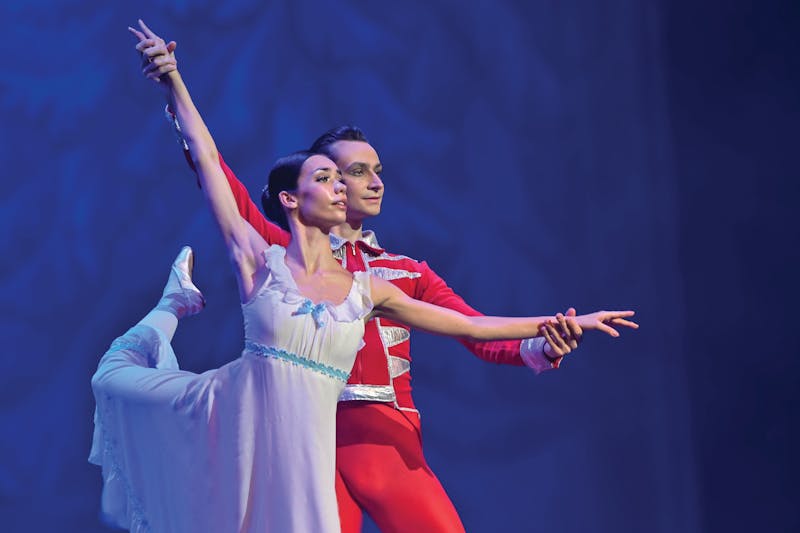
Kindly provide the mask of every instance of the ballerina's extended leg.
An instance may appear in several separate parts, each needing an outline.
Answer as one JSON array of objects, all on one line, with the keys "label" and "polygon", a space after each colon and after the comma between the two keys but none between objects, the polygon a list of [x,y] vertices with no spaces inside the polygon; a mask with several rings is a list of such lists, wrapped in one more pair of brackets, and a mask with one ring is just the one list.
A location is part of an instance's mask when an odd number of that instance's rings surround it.
[{"label": "ballerina's extended leg", "polygon": [[188,246],[184,246],[176,258],[172,265],[169,277],[160,300],[154,309],[141,320],[139,324],[150,326],[163,332],[167,339],[171,340],[176,330],[179,319],[199,313],[205,305],[205,300],[201,292],[194,284],[191,279],[194,257],[192,249]]}]

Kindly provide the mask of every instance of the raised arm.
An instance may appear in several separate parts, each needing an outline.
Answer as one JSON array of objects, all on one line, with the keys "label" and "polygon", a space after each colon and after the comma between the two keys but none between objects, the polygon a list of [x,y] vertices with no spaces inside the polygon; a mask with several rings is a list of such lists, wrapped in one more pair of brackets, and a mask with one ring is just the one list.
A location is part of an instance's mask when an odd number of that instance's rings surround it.
[{"label": "raised arm", "polygon": [[[231,260],[235,267],[242,301],[246,300],[252,292],[254,283],[254,275],[258,267],[256,259],[260,252],[257,248],[267,246],[254,239],[248,224],[240,215],[232,192],[219,162],[219,157],[215,143],[193,102],[176,67],[165,71],[163,61],[152,60],[145,66],[144,74],[162,84],[166,87],[171,107],[175,112],[179,122],[202,188],[216,222],[221,232]],[[136,48],[147,57],[147,51],[153,48],[168,48],[164,41],[154,33],[140,20],[141,31],[130,29],[140,40]]]},{"label": "raised arm", "polygon": [[[177,117],[170,103],[171,99],[169,83],[169,73],[177,69],[177,61],[174,52],[178,44],[174,41],[168,43],[154,41],[137,48],[142,55],[146,67],[155,67],[145,71],[145,76],[151,79],[165,90],[168,103],[165,112],[166,116],[174,131],[188,164],[193,171],[197,171]],[[287,246],[290,240],[290,234],[275,224],[268,221],[250,197],[248,190],[238,178],[219,153],[219,164],[223,171],[230,187],[240,214],[262,237],[269,244],[276,244]],[[130,28],[131,32],[136,35],[140,42],[148,41],[149,37],[142,31]]]},{"label": "raised arm", "polygon": [[[525,317],[521,318],[481,316],[468,316],[453,310],[440,307],[411,298],[389,282],[372,276],[371,281],[371,292],[374,305],[373,315],[385,317],[431,333],[451,336],[476,341],[529,338],[542,335],[546,324],[555,324],[556,316]],[[626,319],[634,315],[634,311],[603,311],[581,316],[573,318],[583,330],[597,329],[615,337],[620,335],[611,325],[639,328],[637,324]]]},{"label": "raised arm", "polygon": [[[231,189],[240,214],[262,237],[269,244],[277,244],[285,247],[289,244],[290,234],[282,228],[266,219],[260,210],[252,200],[247,189],[224,160],[223,156],[219,152],[219,162]],[[173,128],[188,164],[193,171],[197,172],[194,165],[179,123],[173,110],[167,105],[165,115]]]}]

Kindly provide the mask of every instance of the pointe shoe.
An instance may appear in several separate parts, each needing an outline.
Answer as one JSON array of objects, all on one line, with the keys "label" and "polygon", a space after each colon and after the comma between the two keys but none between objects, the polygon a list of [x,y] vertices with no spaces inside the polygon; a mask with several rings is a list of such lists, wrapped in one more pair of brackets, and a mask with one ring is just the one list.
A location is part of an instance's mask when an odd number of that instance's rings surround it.
[{"label": "pointe shoe", "polygon": [[191,247],[184,245],[172,265],[169,277],[163,292],[159,307],[174,313],[179,318],[199,313],[205,305],[205,300],[202,294],[192,281],[191,276],[193,268],[194,256]]}]

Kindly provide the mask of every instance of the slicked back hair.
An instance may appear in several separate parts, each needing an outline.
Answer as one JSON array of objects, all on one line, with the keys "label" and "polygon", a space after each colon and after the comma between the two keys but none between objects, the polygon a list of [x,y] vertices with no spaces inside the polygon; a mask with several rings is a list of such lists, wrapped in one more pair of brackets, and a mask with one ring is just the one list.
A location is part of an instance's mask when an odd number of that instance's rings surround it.
[{"label": "slicked back hair", "polygon": [[332,150],[331,146],[338,141],[357,141],[369,143],[363,131],[356,126],[350,125],[344,125],[329,130],[316,139],[309,150],[312,152],[325,155],[335,161],[335,155]]}]

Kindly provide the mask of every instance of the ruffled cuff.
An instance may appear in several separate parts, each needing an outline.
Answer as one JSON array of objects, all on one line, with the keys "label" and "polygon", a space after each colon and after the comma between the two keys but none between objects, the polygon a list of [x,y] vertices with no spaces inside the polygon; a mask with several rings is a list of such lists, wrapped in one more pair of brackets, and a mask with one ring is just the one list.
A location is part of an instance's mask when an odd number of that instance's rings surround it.
[{"label": "ruffled cuff", "polygon": [[544,351],[544,346],[547,340],[543,337],[536,337],[521,340],[520,354],[523,361],[528,367],[534,370],[537,375],[545,371],[559,368],[562,357],[553,360],[547,357]]}]

